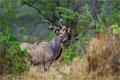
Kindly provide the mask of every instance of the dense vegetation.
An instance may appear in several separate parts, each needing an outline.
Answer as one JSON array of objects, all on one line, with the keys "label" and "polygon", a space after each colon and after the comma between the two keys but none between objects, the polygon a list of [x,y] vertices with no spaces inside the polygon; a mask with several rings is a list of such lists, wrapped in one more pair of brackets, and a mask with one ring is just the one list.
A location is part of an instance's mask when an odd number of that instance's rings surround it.
[{"label": "dense vegetation", "polygon": [[19,48],[19,43],[16,39],[16,36],[10,33],[10,30],[7,26],[6,29],[5,33],[1,33],[0,38],[0,61],[1,65],[0,66],[1,74],[5,72],[7,73],[11,73],[15,74],[19,72],[25,72],[23,71],[28,70],[28,66],[24,64],[27,59],[27,54],[26,50],[21,50],[20,46]]},{"label": "dense vegetation", "polygon": [[[79,79],[86,80],[90,79],[91,80],[108,80],[110,79],[117,80],[120,73],[120,39],[120,0],[0,0],[0,65],[0,75],[4,72],[17,74],[23,72],[27,70],[28,71],[29,70],[28,66],[24,64],[24,63],[27,58],[27,54],[26,50],[22,51],[19,46],[20,42],[28,42],[33,43],[38,40],[42,40],[49,41],[54,37],[54,32],[48,29],[49,24],[48,26],[46,23],[42,23],[42,20],[47,20],[52,23],[53,26],[57,26],[60,27],[59,23],[59,19],[62,18],[63,20],[62,24],[71,29],[70,35],[69,33],[68,36],[68,40],[64,45],[64,65],[65,69],[63,69],[62,64],[63,66],[63,62],[62,61],[60,65],[55,64],[54,63],[52,67],[56,69],[52,69],[45,75],[50,75],[48,76],[40,75],[34,76],[45,80],[49,78],[52,80],[54,78],[52,77],[57,77],[56,79],[58,79],[58,74],[62,75],[62,79],[66,80],[70,80],[70,78],[75,80]],[[67,71],[65,72],[61,70],[66,70],[66,67],[67,68],[72,71]],[[31,73],[31,67],[29,72],[23,74],[27,74]],[[73,73],[75,75],[71,77],[70,77]],[[53,75],[55,76],[49,74],[51,73],[55,74]],[[78,60],[75,60],[77,56]],[[80,69],[81,71],[80,75],[79,76]],[[38,73],[36,74],[40,74],[42,73]]]}]

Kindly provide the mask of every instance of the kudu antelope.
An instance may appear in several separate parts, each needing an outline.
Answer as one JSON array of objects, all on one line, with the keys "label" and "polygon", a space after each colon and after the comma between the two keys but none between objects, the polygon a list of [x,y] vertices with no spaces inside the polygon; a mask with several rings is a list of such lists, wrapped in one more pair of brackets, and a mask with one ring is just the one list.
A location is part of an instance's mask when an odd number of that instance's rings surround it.
[{"label": "kudu antelope", "polygon": [[51,42],[39,41],[38,41],[33,44],[25,43],[21,43],[20,46],[23,50],[24,49],[27,47],[28,56],[31,58],[31,63],[34,64],[38,64],[48,62],[52,62],[54,60],[58,59],[58,58],[61,54],[62,48],[61,44],[65,41],[67,40],[67,33],[71,32],[70,31],[70,28],[65,28],[64,25],[63,27],[61,23],[62,19],[61,18],[59,22],[61,27],[60,28],[58,27],[53,27],[50,22],[46,21],[43,21],[49,24],[49,28],[52,29],[54,29],[55,34],[56,34],[54,38],[53,38]]}]

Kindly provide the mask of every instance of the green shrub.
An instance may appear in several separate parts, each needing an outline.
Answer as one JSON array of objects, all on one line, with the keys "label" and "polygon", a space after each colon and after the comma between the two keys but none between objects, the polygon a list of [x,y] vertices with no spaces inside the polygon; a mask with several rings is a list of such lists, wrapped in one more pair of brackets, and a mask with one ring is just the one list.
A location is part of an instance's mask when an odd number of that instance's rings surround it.
[{"label": "green shrub", "polygon": [[114,33],[118,35],[120,35],[120,28],[118,24],[115,24],[109,27],[112,28]]},{"label": "green shrub", "polygon": [[[70,47],[69,48],[65,50],[64,55],[64,64],[69,64],[69,62],[73,60],[73,58],[77,56],[79,52],[77,51],[79,50],[74,51],[73,48],[74,50],[74,46]],[[87,54],[83,54],[79,56],[80,59],[84,59],[86,55]]]},{"label": "green shrub", "polygon": [[73,51],[71,47],[69,47],[69,48],[65,50],[64,55],[64,63],[67,64],[71,61],[72,61],[75,56],[78,52],[79,51]]},{"label": "green shrub", "polygon": [[2,72],[3,73],[7,72],[5,73],[11,73],[15,74],[19,72],[25,72],[23,71],[28,70],[28,66],[24,64],[24,63],[27,58],[27,56],[26,58],[27,54],[26,50],[21,50],[20,46],[19,48],[19,43],[16,39],[16,36],[10,33],[12,32],[10,30],[7,26],[6,29],[5,33],[0,33],[0,65],[1,63],[0,68]]}]

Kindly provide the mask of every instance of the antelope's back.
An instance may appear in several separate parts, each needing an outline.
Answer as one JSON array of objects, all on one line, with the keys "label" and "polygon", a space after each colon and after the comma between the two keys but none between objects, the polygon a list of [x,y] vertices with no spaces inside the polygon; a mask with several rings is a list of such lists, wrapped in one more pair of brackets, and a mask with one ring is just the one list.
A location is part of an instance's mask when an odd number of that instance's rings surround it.
[{"label": "antelope's back", "polygon": [[34,63],[39,62],[40,63],[52,61],[50,60],[52,59],[54,55],[53,56],[53,51],[50,47],[49,44],[50,46],[50,44],[46,42],[42,42],[38,44],[37,43],[37,47],[35,51],[38,51],[33,53],[35,54],[31,55],[34,56],[32,61],[34,61]]},{"label": "antelope's back", "polygon": [[29,55],[32,59],[32,63],[35,64],[37,64],[50,61],[51,60],[53,56],[53,52],[51,48],[50,47],[50,43],[44,42],[40,42],[39,44],[35,44],[23,43],[20,44],[20,47],[23,49],[27,48],[27,51]]}]

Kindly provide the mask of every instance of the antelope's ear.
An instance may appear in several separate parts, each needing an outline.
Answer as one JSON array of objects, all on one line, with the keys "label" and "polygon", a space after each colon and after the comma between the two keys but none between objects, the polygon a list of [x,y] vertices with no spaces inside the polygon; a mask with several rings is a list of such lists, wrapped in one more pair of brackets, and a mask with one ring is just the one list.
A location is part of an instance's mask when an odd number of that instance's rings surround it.
[{"label": "antelope's ear", "polygon": [[70,32],[70,28],[66,28],[65,32],[68,33]]},{"label": "antelope's ear", "polygon": [[57,28],[55,28],[54,31],[55,33],[59,33],[60,30]]}]

